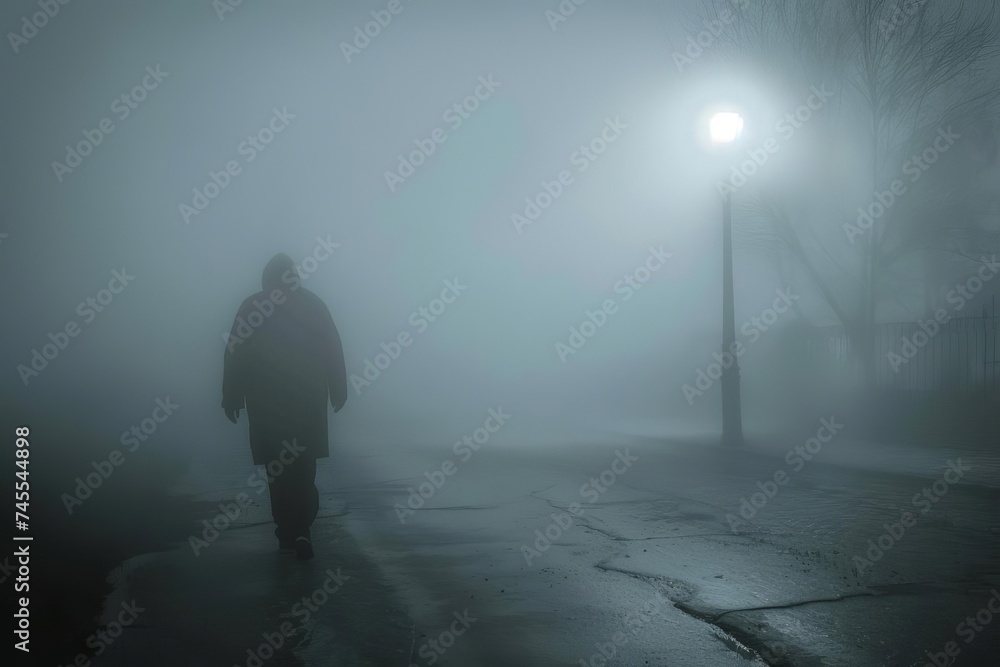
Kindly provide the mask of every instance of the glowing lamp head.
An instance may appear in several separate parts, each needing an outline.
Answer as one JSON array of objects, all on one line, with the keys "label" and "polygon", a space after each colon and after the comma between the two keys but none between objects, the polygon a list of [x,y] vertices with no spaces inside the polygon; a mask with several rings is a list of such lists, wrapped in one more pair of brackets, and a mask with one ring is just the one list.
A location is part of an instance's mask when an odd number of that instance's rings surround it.
[{"label": "glowing lamp head", "polygon": [[713,143],[730,143],[738,139],[743,129],[743,119],[737,112],[720,112],[712,116],[709,125],[710,136]]}]

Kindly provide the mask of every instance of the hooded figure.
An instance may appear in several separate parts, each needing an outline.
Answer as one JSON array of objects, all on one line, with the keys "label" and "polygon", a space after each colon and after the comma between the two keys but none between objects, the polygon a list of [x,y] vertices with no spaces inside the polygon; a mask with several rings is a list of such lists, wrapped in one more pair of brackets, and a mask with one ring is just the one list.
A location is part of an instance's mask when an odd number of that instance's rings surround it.
[{"label": "hooded figure", "polygon": [[318,512],[318,493],[315,486],[316,459],[329,457],[327,405],[328,399],[337,413],[347,400],[347,382],[341,339],[328,309],[319,297],[302,287],[293,261],[286,254],[278,254],[269,261],[262,275],[262,290],[246,299],[240,307],[228,339],[225,353],[222,406],[228,418],[235,424],[241,408],[246,407],[249,421],[249,434],[253,463],[266,466],[276,536],[282,549],[294,548],[301,558],[312,557],[309,529]]}]

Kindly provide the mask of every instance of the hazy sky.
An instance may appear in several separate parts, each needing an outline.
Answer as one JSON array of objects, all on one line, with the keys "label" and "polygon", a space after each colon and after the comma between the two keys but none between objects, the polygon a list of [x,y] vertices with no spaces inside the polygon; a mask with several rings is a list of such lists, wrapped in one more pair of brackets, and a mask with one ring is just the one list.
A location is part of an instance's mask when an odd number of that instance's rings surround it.
[{"label": "hazy sky", "polygon": [[[302,261],[324,244],[339,244],[303,283],[329,305],[344,341],[348,372],[359,376],[386,344],[408,331],[414,340],[370,385],[353,390],[336,428],[360,438],[391,432],[415,439],[448,439],[497,404],[516,414],[604,425],[669,416],[679,427],[714,419],[714,402],[689,406],[681,391],[720,343],[721,279],[720,206],[711,181],[721,163],[697,148],[695,117],[716,88],[697,59],[680,72],[672,53],[686,44],[685,3],[588,1],[561,17],[557,0],[530,3],[405,0],[399,2],[245,1],[221,14],[222,2],[163,3],[123,1],[66,4],[27,40],[5,38],[3,119],[5,206],[0,255],[6,285],[2,391],[33,403],[71,396],[85,412],[126,420],[149,411],[155,398],[169,394],[182,401],[186,432],[225,431],[220,402],[223,341],[241,300],[259,288],[262,266],[278,251]],[[737,327],[769,307],[782,283],[776,270],[751,255],[737,255]],[[81,330],[26,387],[17,367],[73,321]],[[615,302],[605,324],[575,353],[560,355],[558,346],[609,299]],[[134,277],[92,321],[78,305],[98,294],[123,267]],[[467,286],[436,321],[421,325],[410,316],[440,296],[448,280]],[[0,9],[3,32],[20,32],[37,3],[17,0]],[[531,213],[526,198],[546,203],[546,189],[556,196],[530,225],[511,220]],[[66,146],[97,143],[73,168]],[[354,29],[391,17],[365,44]],[[411,176],[399,163],[423,144]],[[638,291],[621,282],[629,274],[649,279]],[[603,153],[581,153],[588,143]]]}]

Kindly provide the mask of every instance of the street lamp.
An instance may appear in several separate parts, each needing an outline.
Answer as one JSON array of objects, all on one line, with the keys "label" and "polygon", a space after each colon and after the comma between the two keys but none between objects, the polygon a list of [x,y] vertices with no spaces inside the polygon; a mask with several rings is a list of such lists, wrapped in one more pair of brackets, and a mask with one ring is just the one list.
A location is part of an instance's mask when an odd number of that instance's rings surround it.
[{"label": "street lamp", "polygon": [[[723,331],[722,354],[731,356],[733,362],[727,367],[723,367],[721,376],[723,425],[722,444],[732,446],[743,445],[740,386],[738,358],[735,353],[735,329],[732,248],[732,218],[731,195],[725,191],[722,195],[723,211]],[[716,144],[730,144],[739,139],[743,128],[743,118],[736,112],[727,111],[714,114],[709,121],[709,131],[712,142]]]},{"label": "street lamp", "polygon": [[730,143],[736,141],[739,137],[743,128],[743,120],[739,113],[733,112],[720,112],[713,115],[710,120],[709,127],[711,140],[715,143]]}]

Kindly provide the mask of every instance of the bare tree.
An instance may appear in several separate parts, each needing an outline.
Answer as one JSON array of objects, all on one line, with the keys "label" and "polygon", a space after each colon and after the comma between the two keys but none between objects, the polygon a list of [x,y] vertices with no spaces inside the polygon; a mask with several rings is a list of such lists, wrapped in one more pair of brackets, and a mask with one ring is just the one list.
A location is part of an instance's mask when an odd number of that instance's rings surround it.
[{"label": "bare tree", "polygon": [[[711,10],[716,18],[725,10],[731,13],[714,54],[716,63],[766,80],[791,93],[825,82],[837,89],[838,103],[823,108],[810,123],[810,132],[821,139],[798,169],[813,176],[807,188],[798,183],[794,192],[763,179],[743,210],[751,215],[742,237],[754,245],[793,256],[800,272],[810,280],[848,336],[854,361],[864,369],[868,388],[873,388],[877,364],[875,342],[879,305],[893,298],[893,283],[898,284],[905,259],[920,253],[948,253],[976,261],[975,255],[998,244],[997,233],[978,226],[989,202],[975,187],[975,170],[997,162],[995,121],[1000,105],[996,68],[1000,34],[995,6],[975,11],[964,2],[919,0],[733,0]],[[861,175],[872,191],[859,201],[859,192],[844,185]],[[862,223],[858,205],[878,213]],[[879,193],[891,193],[894,182],[905,194],[879,199]],[[921,157],[926,154],[943,165],[932,169]],[[912,169],[914,176],[906,180],[900,170]],[[860,149],[845,154],[844,142]]]}]

